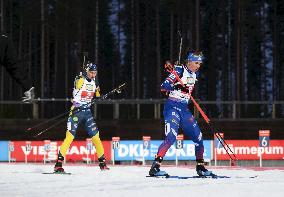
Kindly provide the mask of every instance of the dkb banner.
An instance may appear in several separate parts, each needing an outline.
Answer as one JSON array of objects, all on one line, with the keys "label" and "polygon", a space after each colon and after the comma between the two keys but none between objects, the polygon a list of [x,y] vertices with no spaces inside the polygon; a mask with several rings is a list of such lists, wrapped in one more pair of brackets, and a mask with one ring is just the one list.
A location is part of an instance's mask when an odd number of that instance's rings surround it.
[{"label": "dkb banner", "polygon": [[[155,155],[157,152],[159,145],[163,142],[161,141],[151,141],[151,144],[150,149],[144,149],[143,143],[142,139],[141,141],[120,141],[120,148],[115,150],[114,149],[115,155],[115,160],[119,161],[132,160],[141,160],[141,158],[145,157],[145,160],[153,160]],[[183,149],[178,149],[176,152],[176,148],[175,144],[172,145],[164,158],[164,160],[175,160],[177,154],[179,160],[195,160],[195,146],[192,141],[188,140],[184,141]],[[205,147],[204,155],[204,159],[211,159],[211,141],[205,139],[204,144],[204,149]]]}]

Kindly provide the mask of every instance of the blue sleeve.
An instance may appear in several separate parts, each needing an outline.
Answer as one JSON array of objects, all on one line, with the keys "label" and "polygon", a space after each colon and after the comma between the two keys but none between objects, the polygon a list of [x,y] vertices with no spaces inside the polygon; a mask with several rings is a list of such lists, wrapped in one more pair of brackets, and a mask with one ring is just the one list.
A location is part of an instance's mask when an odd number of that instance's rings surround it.
[{"label": "blue sleeve", "polygon": [[[171,74],[168,75],[168,76],[162,84],[161,87],[161,91],[170,91],[174,90],[173,85],[176,81],[177,80],[175,75],[171,73]],[[175,66],[175,71],[178,75],[179,77],[183,71],[183,67],[181,66]]]},{"label": "blue sleeve", "polygon": [[196,78],[198,79],[200,75],[200,74],[199,70],[197,73],[196,71]]}]

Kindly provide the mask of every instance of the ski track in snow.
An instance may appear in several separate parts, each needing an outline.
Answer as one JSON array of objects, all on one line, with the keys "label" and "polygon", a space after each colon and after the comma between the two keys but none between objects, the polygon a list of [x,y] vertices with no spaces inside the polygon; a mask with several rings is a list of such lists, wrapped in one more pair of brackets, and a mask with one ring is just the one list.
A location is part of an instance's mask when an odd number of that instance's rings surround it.
[{"label": "ski track in snow", "polygon": [[[239,197],[243,196],[248,197],[279,197],[284,195],[284,168],[277,169],[269,168],[266,170],[258,170],[258,168],[213,168],[207,167],[218,175],[223,175],[233,177],[229,179],[176,179],[154,178],[147,178],[149,166],[144,167],[140,166],[110,166],[112,170],[101,172],[97,166],[93,165],[89,166],[85,165],[65,165],[66,172],[71,172],[73,175],[64,175],[42,174],[44,172],[52,172],[53,168],[52,164],[43,165],[37,164],[16,164],[0,163],[0,197],[19,196],[23,197],[38,196],[53,196],[57,195],[64,196],[86,196],[113,197],[126,197],[133,196],[137,197],[154,196],[164,197],[183,196],[205,196],[216,197],[222,196]],[[187,176],[194,176],[196,173],[193,167],[173,167],[163,166],[163,169],[167,171],[170,175]],[[256,175],[259,177],[253,178],[248,177]]]}]

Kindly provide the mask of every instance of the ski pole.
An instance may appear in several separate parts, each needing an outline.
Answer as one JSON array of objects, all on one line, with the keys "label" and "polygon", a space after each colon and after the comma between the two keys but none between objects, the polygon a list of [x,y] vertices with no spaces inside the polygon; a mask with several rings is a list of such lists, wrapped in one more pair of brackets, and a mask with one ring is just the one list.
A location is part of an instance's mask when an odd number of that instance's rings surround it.
[{"label": "ski pole", "polygon": [[59,118],[64,116],[65,115],[69,112],[71,111],[71,110],[67,112],[65,112],[54,117],[38,124],[32,127],[27,128],[26,131],[26,132],[36,129],[34,128],[38,128],[38,127],[46,124],[54,120],[59,119]]},{"label": "ski pole", "polygon": [[182,47],[183,38],[180,31],[178,31],[178,33],[180,37],[180,42],[179,51],[178,64],[180,64],[181,57]]},{"label": "ski pole", "polygon": [[[105,99],[111,95],[115,93],[116,93],[120,94],[122,90],[126,85],[126,83],[124,83],[120,85],[116,88],[107,93],[100,98]],[[59,124],[65,120],[65,118],[63,118],[63,119],[55,123],[49,127],[43,130],[34,136],[35,137],[36,137],[46,132],[50,129]],[[84,109],[81,107],[79,108],[74,108],[57,116],[58,117],[60,117],[70,113],[74,111],[76,112],[74,114],[78,113],[81,109]],[[89,106],[93,105],[96,101],[97,100],[94,100],[89,104],[82,105],[85,106]],[[35,128],[37,127],[32,127]]]},{"label": "ski pole", "polygon": [[35,138],[46,132],[51,129],[58,125],[64,121],[65,121],[65,118],[64,118],[59,121],[55,123],[49,127],[43,130],[37,134],[33,136]]},{"label": "ski pole", "polygon": [[[210,120],[203,110],[201,108],[199,105],[192,96],[190,93],[190,98],[193,102],[196,107],[201,114],[203,118],[209,127],[210,131],[214,133],[217,137],[217,138],[220,142],[224,148],[226,152],[230,158],[231,160],[236,161],[237,159],[236,155],[234,153],[224,139],[218,133],[214,132],[213,128],[211,127]],[[168,62],[165,65],[165,69],[166,67],[167,71],[173,74],[183,87],[187,89],[187,88],[184,83],[183,83],[178,75],[175,71],[172,65]],[[231,155],[235,156],[234,157],[233,159]],[[228,152],[229,149],[231,153]]]}]

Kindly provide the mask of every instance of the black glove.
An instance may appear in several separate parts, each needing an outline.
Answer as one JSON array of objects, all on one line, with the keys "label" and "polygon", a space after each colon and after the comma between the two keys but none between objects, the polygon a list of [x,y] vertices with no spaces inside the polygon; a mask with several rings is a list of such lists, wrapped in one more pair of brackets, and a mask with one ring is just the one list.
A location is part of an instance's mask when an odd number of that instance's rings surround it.
[{"label": "black glove", "polygon": [[175,86],[174,84],[174,89],[179,90],[181,90],[183,92],[188,92],[189,91],[188,88],[185,87],[180,84],[176,84]]},{"label": "black glove", "polygon": [[169,92],[167,91],[161,91],[162,95],[164,98],[168,98]]}]

